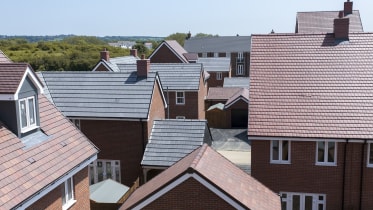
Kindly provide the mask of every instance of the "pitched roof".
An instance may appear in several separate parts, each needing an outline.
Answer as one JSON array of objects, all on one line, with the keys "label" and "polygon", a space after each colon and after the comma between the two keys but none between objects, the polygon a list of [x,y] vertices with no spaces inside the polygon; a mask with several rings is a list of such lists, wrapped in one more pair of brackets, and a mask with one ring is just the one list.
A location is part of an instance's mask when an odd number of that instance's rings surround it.
[{"label": "pitched roof", "polygon": [[165,46],[169,48],[183,63],[189,63],[188,59],[183,55],[189,53],[175,40],[164,40],[153,52],[149,57],[150,60],[157,52],[161,47]]},{"label": "pitched roof", "polygon": [[334,38],[333,34],[284,34],[252,35],[251,71],[249,123],[248,132],[250,136],[308,137],[313,138],[327,138],[372,139],[373,135],[372,125],[373,121],[373,45],[373,33],[349,33],[349,41],[339,42]]},{"label": "pitched roof", "polygon": [[220,36],[218,37],[210,37],[192,38],[185,40],[184,47],[185,50],[191,53],[224,52],[229,52],[227,53],[236,52],[250,52],[251,46],[251,36]]},{"label": "pitched roof", "polygon": [[0,63],[12,63],[12,61],[6,56],[4,52],[0,50]]},{"label": "pitched roof", "polygon": [[210,89],[209,87],[207,98],[206,96],[206,100],[227,100],[233,96],[233,95],[241,90],[241,88],[237,87],[211,87]]},{"label": "pitched roof", "polygon": [[[297,29],[296,33],[332,33],[335,31],[333,30],[334,24],[334,19],[338,18],[340,11],[320,11],[316,12],[297,12]],[[358,10],[354,10],[352,14],[346,15],[350,20],[349,31],[352,32],[363,32],[363,28],[362,23],[360,18],[360,14]]]},{"label": "pitched roof", "polygon": [[38,75],[44,83],[50,95],[48,96],[64,115],[69,117],[94,118],[120,118],[143,119],[147,119],[153,91],[154,84],[157,76],[155,73],[150,73],[146,79],[138,79],[135,72],[40,72]]},{"label": "pitched roof", "polygon": [[118,66],[116,65],[121,64],[136,64],[137,60],[139,59],[138,57],[130,56],[124,56],[120,57],[110,58],[109,61],[107,61],[103,59],[100,60],[93,69],[92,71],[95,71],[97,67],[101,64],[105,65],[108,70],[111,71],[115,72],[119,72]]},{"label": "pitched roof", "polygon": [[[136,190],[125,202],[120,209],[128,209],[140,204],[148,198],[161,190],[166,188],[171,183],[183,175],[188,174],[193,178],[192,174],[196,175],[202,179],[212,184],[221,192],[231,198],[243,208],[268,210],[281,209],[281,206],[279,196],[274,193],[266,187],[236,166],[217,152],[205,144],[200,147],[166,170]],[[180,200],[186,199],[180,195]],[[197,202],[207,202],[201,200]]]},{"label": "pitched roof", "polygon": [[146,147],[141,164],[143,166],[148,166],[169,167],[193,151],[204,143],[211,145],[212,138],[206,120],[175,120],[155,120],[149,140],[149,142]]},{"label": "pitched roof", "polygon": [[198,58],[197,64],[198,63],[202,63],[203,65],[204,70],[208,72],[230,72],[231,62],[230,58],[226,58],[222,57],[217,58],[213,57],[215,58]]},{"label": "pitched roof", "polygon": [[249,88],[250,84],[250,78],[246,77],[225,77],[224,80],[223,87],[234,87]]},{"label": "pitched roof", "polygon": [[43,142],[27,148],[17,136],[7,129],[5,125],[0,122],[0,165],[1,169],[0,176],[0,209],[10,209],[16,207],[39,193],[46,188],[56,183],[72,170],[84,162],[87,166],[93,159],[89,159],[97,154],[98,150],[79,130],[56,109],[43,95],[39,95],[40,129],[50,138]]},{"label": "pitched roof", "polygon": [[[202,65],[194,63],[185,63],[187,64],[181,63],[150,63],[150,72],[157,72],[162,82],[162,86],[165,91],[168,87],[169,90],[199,90],[199,84],[201,76],[205,76],[200,72],[203,72]],[[118,67],[121,72],[135,72],[138,67],[136,65],[126,64],[128,65],[123,64],[119,64]]]},{"label": "pitched roof", "polygon": [[90,200],[93,200],[94,202],[101,203],[117,203],[125,194],[130,188],[109,178],[103,181],[94,184],[89,186],[90,190]]},{"label": "pitched roof", "polygon": [[242,88],[238,91],[226,101],[225,106],[225,108],[229,108],[229,107],[237,102],[237,101],[242,100],[246,102],[247,104],[249,101],[249,89],[247,88]]}]

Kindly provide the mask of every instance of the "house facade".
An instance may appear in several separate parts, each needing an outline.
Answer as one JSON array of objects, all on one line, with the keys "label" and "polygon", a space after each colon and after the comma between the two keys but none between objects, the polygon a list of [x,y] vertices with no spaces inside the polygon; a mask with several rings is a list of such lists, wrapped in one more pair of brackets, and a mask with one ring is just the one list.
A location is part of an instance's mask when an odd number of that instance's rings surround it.
[{"label": "house facade", "polygon": [[98,160],[89,166],[90,185],[106,179],[110,178],[131,187],[138,177],[142,177],[142,170],[140,164],[151,130],[154,119],[165,119],[165,109],[167,106],[163,93],[159,77],[156,73],[150,73],[146,71],[146,63],[138,61],[138,69],[133,72],[122,73],[118,72],[41,72],[39,76],[45,84],[46,90],[49,98],[63,114],[74,122],[76,126],[100,148],[100,153],[98,156]]},{"label": "house facade", "polygon": [[198,58],[197,54],[189,53],[175,40],[164,40],[153,52],[149,57],[151,63],[196,63],[196,62]]},{"label": "house facade", "polygon": [[203,66],[204,71],[208,72],[209,76],[208,83],[208,87],[222,87],[224,83],[225,78],[229,78],[230,76],[231,70],[231,66],[230,64],[231,62],[229,58],[198,58],[198,59],[197,63],[201,63]]},{"label": "house facade", "polygon": [[88,165],[97,159],[98,149],[66,118],[48,101],[44,94],[42,84],[30,66],[24,63],[0,63],[0,152],[2,156],[0,163],[1,170],[0,179],[0,209],[90,209],[89,195]]},{"label": "house facade", "polygon": [[100,61],[96,64],[92,70],[93,71],[107,71],[116,72],[118,71],[117,64],[136,64],[137,60],[139,60],[139,58],[137,54],[137,49],[130,49],[130,54],[129,56],[125,56],[119,57],[110,58],[110,52],[105,49],[106,50],[101,51],[100,54]]},{"label": "house facade", "polygon": [[372,33],[349,33],[350,18],[343,17],[334,19],[334,33],[322,34],[273,34],[252,36],[251,66],[248,137],[251,141],[252,161],[252,176],[281,196],[283,209],[370,209],[373,205],[371,198],[373,194],[370,178],[373,172],[372,163],[373,157],[371,144],[373,139],[372,120],[373,109],[372,104],[372,76],[373,61],[365,58],[373,56]]}]

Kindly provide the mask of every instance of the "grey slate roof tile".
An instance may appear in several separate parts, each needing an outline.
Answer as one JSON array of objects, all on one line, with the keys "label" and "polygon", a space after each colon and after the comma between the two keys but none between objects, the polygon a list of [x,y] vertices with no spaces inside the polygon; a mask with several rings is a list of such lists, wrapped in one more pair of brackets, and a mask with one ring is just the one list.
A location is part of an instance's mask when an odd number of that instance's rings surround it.
[{"label": "grey slate roof tile", "polygon": [[185,41],[184,46],[185,50],[189,52],[189,53],[218,52],[250,52],[251,48],[251,36],[221,36],[219,37],[212,37],[192,38]]},{"label": "grey slate roof tile", "polygon": [[231,62],[230,58],[218,57],[220,58],[198,58],[197,64],[198,63],[202,63],[203,65],[204,70],[208,72],[229,72],[231,67]]}]

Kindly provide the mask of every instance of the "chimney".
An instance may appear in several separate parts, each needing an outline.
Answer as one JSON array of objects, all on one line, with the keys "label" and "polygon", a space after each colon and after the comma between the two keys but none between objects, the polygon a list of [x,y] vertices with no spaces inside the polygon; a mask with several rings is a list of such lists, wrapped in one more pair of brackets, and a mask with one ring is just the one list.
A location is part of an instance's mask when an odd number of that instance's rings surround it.
[{"label": "chimney", "polygon": [[352,14],[353,8],[353,2],[350,2],[350,0],[347,0],[347,2],[344,2],[344,16],[351,14]]},{"label": "chimney", "polygon": [[338,19],[334,19],[334,33],[335,39],[348,40],[349,38],[349,18],[336,18]]},{"label": "chimney", "polygon": [[141,56],[141,60],[137,60],[137,77],[147,77],[148,75],[148,73],[150,69],[150,61],[149,59],[145,59],[145,55],[143,53]]},{"label": "chimney", "polygon": [[101,59],[106,60],[104,61],[109,61],[110,57],[109,55],[109,51],[106,50],[106,47],[104,50],[100,52],[100,55]]},{"label": "chimney", "polygon": [[136,57],[137,57],[137,49],[131,49],[130,51],[130,55]]}]

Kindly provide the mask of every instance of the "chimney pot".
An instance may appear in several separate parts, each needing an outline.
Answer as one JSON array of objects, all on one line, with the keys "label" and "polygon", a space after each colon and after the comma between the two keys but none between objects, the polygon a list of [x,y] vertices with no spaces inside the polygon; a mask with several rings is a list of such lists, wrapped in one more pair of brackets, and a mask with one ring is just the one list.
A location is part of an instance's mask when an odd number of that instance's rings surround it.
[{"label": "chimney pot", "polygon": [[141,56],[141,60],[144,60],[145,58],[145,54],[142,54]]},{"label": "chimney pot", "polygon": [[106,61],[109,61],[110,57],[109,54],[109,50],[108,52],[105,48],[103,52],[102,50],[100,53],[101,60],[102,59]]},{"label": "chimney pot", "polygon": [[336,18],[338,19],[334,19],[334,35],[336,39],[343,39],[348,40],[349,36],[349,18]]},{"label": "chimney pot", "polygon": [[344,16],[351,14],[352,14],[353,10],[353,2],[350,2],[349,0],[346,2],[344,2]]},{"label": "chimney pot", "polygon": [[137,49],[131,49],[130,51],[130,55],[136,57],[137,57]]}]

